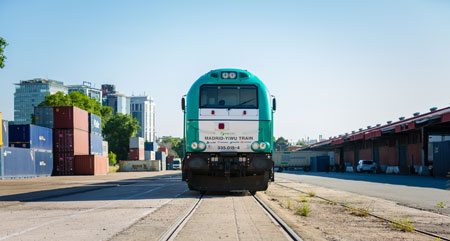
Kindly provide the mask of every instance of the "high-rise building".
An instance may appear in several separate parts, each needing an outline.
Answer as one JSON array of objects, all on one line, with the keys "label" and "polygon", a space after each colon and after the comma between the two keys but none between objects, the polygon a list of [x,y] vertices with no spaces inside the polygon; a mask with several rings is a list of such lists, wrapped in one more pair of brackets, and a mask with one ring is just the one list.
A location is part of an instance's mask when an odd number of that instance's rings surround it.
[{"label": "high-rise building", "polygon": [[45,96],[48,94],[54,94],[59,91],[67,94],[68,90],[64,83],[60,81],[46,79],[40,78],[29,80],[21,80],[20,83],[16,83],[16,90],[14,96],[14,124],[27,124],[31,123],[31,116],[34,112],[34,107],[38,105],[45,100]]},{"label": "high-rise building", "polygon": [[89,82],[83,81],[83,84],[81,85],[72,85],[68,86],[68,92],[70,93],[76,91],[83,93],[89,97],[95,99],[101,103],[102,103],[102,90],[95,88],[93,88],[91,83]]},{"label": "high-rise building", "polygon": [[111,94],[115,94],[116,92],[115,85],[111,84],[102,84],[101,87],[103,96],[102,103],[104,105],[108,105],[107,102],[107,96]]},{"label": "high-rise building", "polygon": [[155,141],[155,104],[152,97],[148,96],[131,96],[130,99],[130,111],[133,117],[137,119],[141,128],[138,132],[138,136],[143,137],[147,141]]},{"label": "high-rise building", "polygon": [[117,93],[112,94],[108,94],[104,105],[111,107],[113,110],[113,114],[119,113],[126,114],[130,114],[130,97],[124,95],[116,92]]}]

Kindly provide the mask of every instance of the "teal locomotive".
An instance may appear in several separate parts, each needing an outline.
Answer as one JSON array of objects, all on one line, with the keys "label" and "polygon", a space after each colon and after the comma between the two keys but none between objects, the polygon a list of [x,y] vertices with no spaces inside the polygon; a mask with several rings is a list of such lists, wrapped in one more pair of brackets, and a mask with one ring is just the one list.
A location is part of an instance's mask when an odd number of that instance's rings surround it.
[{"label": "teal locomotive", "polygon": [[187,95],[182,98],[182,108],[184,116],[184,145],[185,157],[182,164],[182,177],[191,190],[197,190],[201,192],[210,191],[243,191],[247,190],[251,193],[267,189],[269,181],[274,181],[274,163],[272,159],[273,151],[273,114],[276,109],[276,100],[270,93],[262,81],[246,70],[234,69],[218,69],[201,76],[191,87]]}]

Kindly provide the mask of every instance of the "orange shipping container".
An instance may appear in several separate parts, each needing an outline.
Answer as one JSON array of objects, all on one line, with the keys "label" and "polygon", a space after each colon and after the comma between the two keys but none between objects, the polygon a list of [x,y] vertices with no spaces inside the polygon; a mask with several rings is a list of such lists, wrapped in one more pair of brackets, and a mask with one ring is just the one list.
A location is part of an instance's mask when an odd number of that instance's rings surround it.
[{"label": "orange shipping container", "polygon": [[108,173],[108,161],[107,156],[95,155],[79,155],[75,157],[75,160],[74,171],[76,175],[104,175]]}]

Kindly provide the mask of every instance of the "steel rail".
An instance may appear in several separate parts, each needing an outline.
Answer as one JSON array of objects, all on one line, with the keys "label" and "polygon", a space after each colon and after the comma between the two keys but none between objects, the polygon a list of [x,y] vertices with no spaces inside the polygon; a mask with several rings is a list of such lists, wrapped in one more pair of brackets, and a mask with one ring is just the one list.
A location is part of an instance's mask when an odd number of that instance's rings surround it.
[{"label": "steel rail", "polygon": [[[415,228],[411,228],[415,231],[422,234],[432,237],[437,238],[440,240],[450,241],[450,238],[438,235],[438,234],[433,233],[425,231],[420,229]],[[404,227],[406,227],[404,225],[393,220],[374,214],[370,212],[367,212],[369,216],[371,216],[385,221],[394,224]],[[348,208],[347,204],[337,202],[316,195],[314,196],[320,199],[321,199],[330,203],[334,203],[346,208]],[[306,194],[308,194],[308,193],[298,189],[279,184],[280,183],[274,183],[276,184],[283,187],[296,191]]]},{"label": "steel rail", "polygon": [[274,219],[291,239],[297,241],[302,241],[301,237],[282,220],[276,213],[261,200],[255,195],[252,195],[253,197],[256,201],[269,215],[271,217]]},{"label": "steel rail", "polygon": [[184,215],[177,220],[160,238],[159,241],[165,241],[174,240],[174,239],[178,233],[180,231],[190,218],[198,207],[204,195],[203,194],[199,196],[198,195],[198,200],[186,211]]}]

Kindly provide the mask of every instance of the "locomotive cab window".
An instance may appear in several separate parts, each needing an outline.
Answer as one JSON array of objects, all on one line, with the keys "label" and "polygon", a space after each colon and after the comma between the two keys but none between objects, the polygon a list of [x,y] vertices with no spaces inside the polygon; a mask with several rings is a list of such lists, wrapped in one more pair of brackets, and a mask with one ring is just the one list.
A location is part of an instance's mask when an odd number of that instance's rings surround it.
[{"label": "locomotive cab window", "polygon": [[200,93],[201,96],[200,101],[200,108],[235,108],[256,109],[258,108],[257,87],[252,85],[239,85],[237,86],[233,85],[205,85],[200,87]]}]

